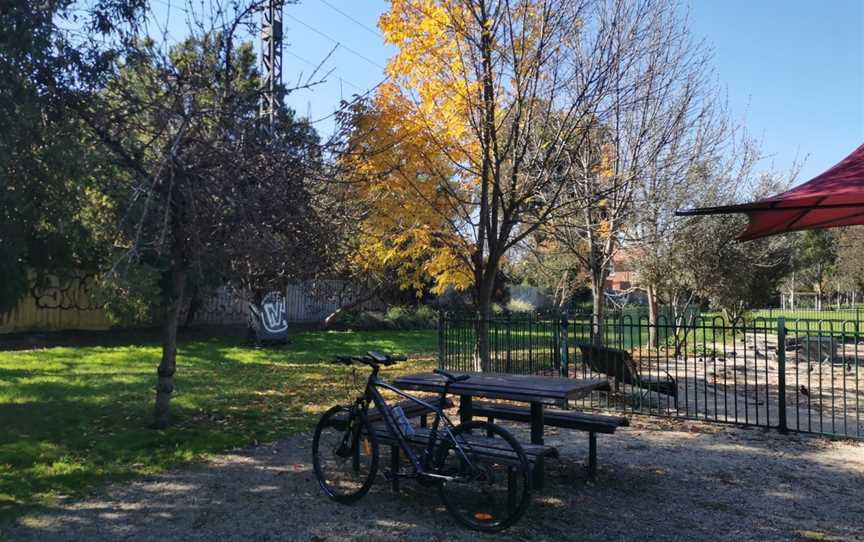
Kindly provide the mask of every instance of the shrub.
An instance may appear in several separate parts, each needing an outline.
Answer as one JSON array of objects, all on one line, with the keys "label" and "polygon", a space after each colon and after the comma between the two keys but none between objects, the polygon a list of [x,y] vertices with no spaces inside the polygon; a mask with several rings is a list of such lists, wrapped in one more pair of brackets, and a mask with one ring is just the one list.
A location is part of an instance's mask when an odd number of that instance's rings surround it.
[{"label": "shrub", "polygon": [[535,312],[535,307],[529,302],[525,300],[517,299],[515,300],[511,299],[507,305],[507,311],[514,313],[530,313]]},{"label": "shrub", "polygon": [[437,313],[430,307],[422,306],[415,309],[408,307],[395,306],[390,308],[385,312],[377,311],[363,311],[341,314],[332,325],[337,328],[357,330],[388,330],[397,329],[402,330],[431,329],[437,326]]},{"label": "shrub", "polygon": [[428,329],[437,327],[438,313],[432,307],[424,306],[417,307],[415,314],[415,320],[418,327]]},{"label": "shrub", "polygon": [[388,318],[387,314],[379,311],[368,311],[360,314],[360,321],[363,329],[382,329],[389,330],[399,328],[393,320]]},{"label": "shrub", "polygon": [[385,316],[386,320],[391,323],[394,328],[399,329],[411,329],[413,324],[413,313],[408,308],[396,306],[388,309],[388,310]]}]

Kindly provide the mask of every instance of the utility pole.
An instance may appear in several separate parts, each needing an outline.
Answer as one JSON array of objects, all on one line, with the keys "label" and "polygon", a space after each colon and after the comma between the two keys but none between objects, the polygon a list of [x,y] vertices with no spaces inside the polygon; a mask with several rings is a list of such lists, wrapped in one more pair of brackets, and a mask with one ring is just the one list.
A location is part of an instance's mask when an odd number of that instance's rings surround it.
[{"label": "utility pole", "polygon": [[284,0],[269,0],[268,5],[264,8],[262,18],[262,93],[259,116],[266,129],[272,130],[278,104],[278,89],[282,83],[282,39],[283,35],[282,16],[282,7]]}]

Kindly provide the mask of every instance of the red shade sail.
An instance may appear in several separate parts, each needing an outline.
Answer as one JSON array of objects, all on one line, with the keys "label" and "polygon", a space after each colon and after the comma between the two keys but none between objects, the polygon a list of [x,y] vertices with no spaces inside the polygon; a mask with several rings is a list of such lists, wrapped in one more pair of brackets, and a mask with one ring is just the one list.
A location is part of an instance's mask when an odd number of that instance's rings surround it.
[{"label": "red shade sail", "polygon": [[740,213],[746,213],[750,220],[747,230],[738,238],[742,241],[792,231],[864,224],[864,145],[861,145],[841,162],[804,184],[777,195],[750,203],[688,210],[676,213],[683,216]]}]

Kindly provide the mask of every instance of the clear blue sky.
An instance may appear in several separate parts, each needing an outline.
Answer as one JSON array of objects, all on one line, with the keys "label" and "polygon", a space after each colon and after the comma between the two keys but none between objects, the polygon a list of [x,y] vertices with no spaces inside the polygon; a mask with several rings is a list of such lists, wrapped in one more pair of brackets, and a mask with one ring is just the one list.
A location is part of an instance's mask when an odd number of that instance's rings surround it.
[{"label": "clear blue sky", "polygon": [[[840,160],[864,141],[864,0],[692,0],[689,8],[692,30],[713,48],[719,82],[726,90],[735,116],[741,119],[749,132],[762,141],[764,152],[770,156],[763,165],[786,171],[796,158],[807,158],[798,181],[807,180]],[[285,47],[283,57],[284,82],[295,81],[300,71],[308,74],[337,42],[341,45],[327,62],[325,72],[334,69],[327,82],[310,91],[300,91],[289,97],[289,103],[301,114],[316,119],[328,116],[338,105],[340,100],[369,89],[383,79],[382,68],[394,49],[385,45],[377,29],[377,19],[389,4],[384,0],[303,0],[297,5],[284,6]],[[172,12],[170,26],[182,34],[182,12]],[[331,118],[316,123],[325,136],[333,129]],[[166,10],[166,0],[156,0],[154,8]],[[183,0],[172,0],[176,6]]]}]

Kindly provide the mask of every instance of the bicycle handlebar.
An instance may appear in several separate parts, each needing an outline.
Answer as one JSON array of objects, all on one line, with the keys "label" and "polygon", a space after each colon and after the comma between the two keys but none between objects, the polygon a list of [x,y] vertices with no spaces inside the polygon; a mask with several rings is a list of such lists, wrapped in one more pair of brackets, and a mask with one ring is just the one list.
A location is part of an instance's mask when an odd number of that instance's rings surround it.
[{"label": "bicycle handlebar", "polygon": [[402,361],[407,361],[407,356],[403,355],[393,355],[387,354],[377,351],[369,351],[365,356],[336,356],[333,361],[339,363],[346,365],[350,365],[354,363],[360,363],[372,366],[380,365],[389,366],[393,365],[397,362]]}]

